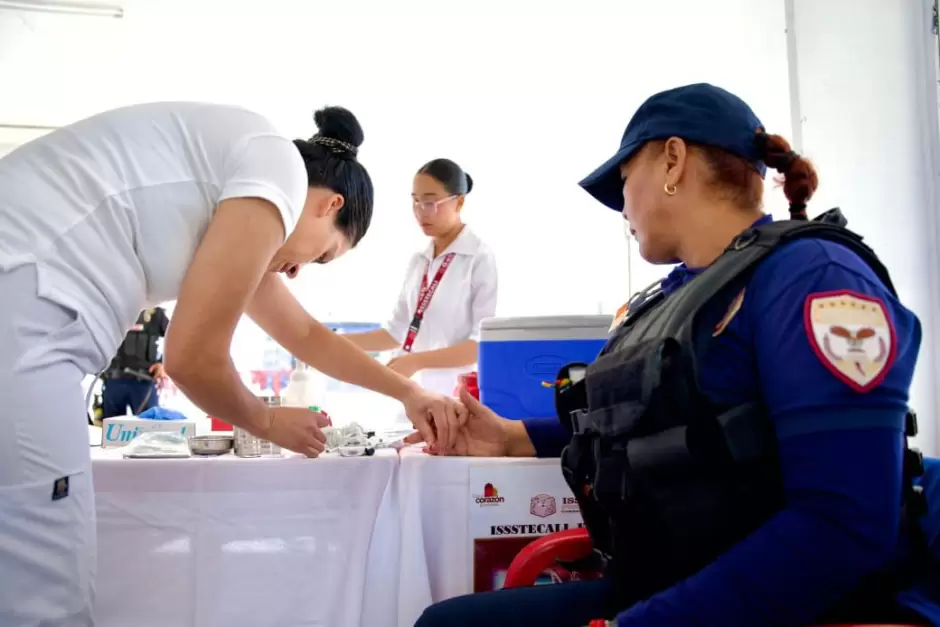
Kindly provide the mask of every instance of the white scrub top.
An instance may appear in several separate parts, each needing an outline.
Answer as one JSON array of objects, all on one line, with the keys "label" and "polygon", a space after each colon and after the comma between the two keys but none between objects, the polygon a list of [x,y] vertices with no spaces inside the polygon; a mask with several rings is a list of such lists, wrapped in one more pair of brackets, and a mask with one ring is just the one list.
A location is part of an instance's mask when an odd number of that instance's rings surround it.
[{"label": "white scrub top", "polygon": [[253,196],[271,201],[281,214],[287,236],[293,229],[305,202],[308,178],[298,149],[263,116],[237,107],[195,103],[153,103],[117,109],[77,122],[26,144],[0,160],[0,272],[28,264],[36,265],[40,295],[77,312],[92,333],[103,368],[142,309],[176,298],[187,270],[217,206],[224,199]]},{"label": "white scrub top", "polygon": [[[414,255],[410,261],[404,283],[393,313],[385,328],[399,344],[403,344],[415,311],[423,277],[427,275],[429,285],[447,254],[456,254],[432,297],[414,342],[411,352],[416,353],[450,347],[469,339],[479,341],[480,322],[484,318],[493,317],[496,311],[498,281],[495,257],[490,249],[465,225],[459,235],[447,249],[435,257],[432,244],[425,250]],[[474,364],[460,368],[423,370],[415,377],[424,388],[451,396],[457,384],[459,375],[476,369]]]}]

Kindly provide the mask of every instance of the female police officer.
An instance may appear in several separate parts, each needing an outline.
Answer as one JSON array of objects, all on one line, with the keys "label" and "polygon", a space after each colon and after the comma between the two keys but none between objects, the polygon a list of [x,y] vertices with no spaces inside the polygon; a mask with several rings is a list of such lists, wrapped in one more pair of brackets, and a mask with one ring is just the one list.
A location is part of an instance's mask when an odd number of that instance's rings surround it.
[{"label": "female police officer", "polygon": [[0,290],[6,301],[0,312],[0,618],[3,627],[91,626],[95,541],[93,490],[81,382],[84,374],[102,370],[142,308],[164,301],[179,299],[165,346],[165,370],[194,403],[211,414],[294,451],[314,456],[324,449],[323,416],[305,409],[269,409],[243,386],[229,356],[231,336],[242,313],[247,313],[286,349],[327,374],[400,399],[412,420],[431,438],[430,421],[445,440],[449,423],[457,419],[454,401],[430,394],[372,359],[312,319],[292,296],[277,274],[293,277],[307,262],[327,263],[357,244],[369,227],[373,202],[372,181],[355,156],[363,133],[352,113],[338,107],[316,113],[319,132],[309,140],[286,140],[264,117],[240,108],[193,103],[161,103],[127,107],[83,120],[23,146],[0,161]]},{"label": "female police officer", "polygon": [[[576,494],[596,549],[608,560],[605,580],[501,591],[453,599],[427,609],[418,627],[529,624],[544,627],[580,627],[597,618],[624,627],[720,625],[724,627],[797,626],[829,622],[900,621],[928,624],[896,601],[896,592],[908,582],[910,551],[898,551],[902,500],[916,502],[903,462],[917,459],[906,447],[907,398],[922,334],[917,318],[897,300],[884,269],[860,241],[842,228],[806,222],[805,205],[817,186],[816,171],[778,136],[766,134],[752,110],[734,94],[701,83],[655,94],[638,109],[626,130],[617,154],[581,183],[590,194],[628,220],[645,259],[658,264],[681,262],[647,303],[636,303],[593,365],[566,369],[556,400],[561,420],[505,421],[463,393],[472,417],[460,436],[457,454],[561,456],[566,479]],[[761,212],[762,180],[766,165],[780,171],[793,222],[772,223]]]}]

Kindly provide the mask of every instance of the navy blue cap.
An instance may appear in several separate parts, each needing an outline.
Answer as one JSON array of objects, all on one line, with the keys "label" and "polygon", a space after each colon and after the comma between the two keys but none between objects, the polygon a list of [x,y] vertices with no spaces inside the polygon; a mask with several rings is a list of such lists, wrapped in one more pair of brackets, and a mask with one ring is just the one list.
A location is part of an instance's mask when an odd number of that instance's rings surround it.
[{"label": "navy blue cap", "polygon": [[653,95],[642,104],[632,117],[624,133],[617,153],[582,181],[579,185],[597,200],[614,210],[621,211],[623,206],[623,183],[619,168],[649,141],[679,137],[689,142],[721,148],[742,158],[753,166],[764,177],[767,167],[760,158],[755,140],[758,129],[763,125],[748,105],[737,96],[710,84],[700,83],[676,88]]}]

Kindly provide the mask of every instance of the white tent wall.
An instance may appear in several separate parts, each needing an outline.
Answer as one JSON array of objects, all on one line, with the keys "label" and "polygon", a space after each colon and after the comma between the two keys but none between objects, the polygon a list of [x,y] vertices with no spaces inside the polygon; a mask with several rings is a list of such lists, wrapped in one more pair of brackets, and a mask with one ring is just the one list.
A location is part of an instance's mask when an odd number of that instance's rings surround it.
[{"label": "white tent wall", "polygon": [[[310,111],[324,104],[345,104],[360,117],[367,135],[361,156],[377,184],[374,229],[357,251],[328,268],[311,268],[291,286],[316,316],[380,320],[393,305],[408,255],[422,243],[409,209],[410,177],[423,162],[438,156],[452,157],[472,174],[476,183],[464,216],[493,247],[500,261],[500,314],[612,312],[629,294],[664,274],[633,255],[630,265],[619,215],[601,208],[575,186],[578,179],[614,151],[629,114],[652,92],[684,83],[708,80],[748,99],[769,130],[793,136],[820,167],[822,185],[814,211],[840,204],[891,267],[903,296],[920,314],[927,331],[914,399],[922,417],[922,447],[935,453],[937,396],[927,385],[934,380],[934,319],[940,309],[927,288],[934,284],[935,189],[936,95],[928,92],[928,42],[923,0],[710,0],[543,2],[482,2],[460,5],[422,0],[270,1],[241,4],[223,0],[127,0],[124,20],[0,12],[0,122],[57,126],[102,109],[140,101],[182,99],[240,103],[266,114],[288,134],[307,137],[312,131]],[[768,185],[767,206],[778,217],[786,216],[782,193]]]},{"label": "white tent wall", "polygon": [[[377,192],[374,231],[355,252],[328,268],[310,268],[294,285],[306,304],[319,316],[377,319],[391,312],[409,254],[423,243],[409,207],[411,177],[430,158],[446,155],[464,166],[477,183],[465,209],[465,218],[495,249],[501,269],[500,311],[509,314],[612,312],[629,297],[622,218],[598,206],[575,183],[614,151],[631,112],[653,91],[701,79],[728,87],[751,101],[771,128],[788,130],[789,111],[783,5],[775,0],[624,2],[616,0],[570,3],[479,2],[459,8],[425,0],[271,1],[242,4],[219,0],[128,0],[124,20],[0,12],[0,121],[57,125],[102,109],[145,100],[193,99],[239,103],[263,112],[290,135],[310,136],[312,109],[325,103],[347,105],[361,118],[367,136],[360,158],[371,169]],[[635,262],[633,286],[652,281],[664,271]]]},{"label": "white tent wall", "polygon": [[911,401],[921,420],[917,444],[925,453],[938,454],[936,419],[940,414],[940,398],[937,391],[938,324],[940,320],[940,263],[936,243],[940,234],[937,213],[940,135],[937,118],[937,46],[931,25],[932,1],[836,0],[791,0],[791,70],[795,80],[793,109],[800,122],[795,135],[802,140],[800,148],[813,159],[820,173],[820,189],[811,206],[817,211],[839,205],[850,219],[850,227],[863,234],[891,271],[895,284],[903,299],[920,317],[925,332]]}]

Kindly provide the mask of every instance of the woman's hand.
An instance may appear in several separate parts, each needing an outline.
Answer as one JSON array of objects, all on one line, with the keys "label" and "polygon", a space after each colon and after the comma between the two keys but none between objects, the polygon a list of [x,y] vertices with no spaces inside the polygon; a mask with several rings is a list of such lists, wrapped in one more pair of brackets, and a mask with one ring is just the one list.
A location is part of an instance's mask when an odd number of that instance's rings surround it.
[{"label": "woman's hand", "polygon": [[152,365],[149,369],[150,376],[152,377],[157,389],[161,391],[165,389],[168,379],[163,364],[158,362]]},{"label": "woman's hand", "polygon": [[451,450],[455,444],[459,430],[467,421],[467,409],[455,399],[427,391],[419,386],[415,385],[410,393],[402,399],[407,416],[421,436],[423,441],[439,446],[444,450]]},{"label": "woman's hand", "polygon": [[[461,456],[488,457],[502,457],[510,455],[510,437],[505,420],[483,405],[463,387],[460,388],[460,399],[469,414],[466,424],[458,429],[454,447],[449,450],[444,450],[436,443],[429,443],[427,451],[432,454],[445,454]],[[419,432],[404,439],[406,443],[412,444],[425,441]]]},{"label": "woman's hand", "polygon": [[329,418],[321,413],[302,408],[275,407],[269,409],[269,425],[261,437],[274,443],[285,449],[314,458],[325,450],[326,437],[320,429],[330,424]]},{"label": "woman's hand", "polygon": [[164,368],[162,363],[154,363],[149,369],[149,373],[154,380],[158,382],[163,380],[167,378]]}]

